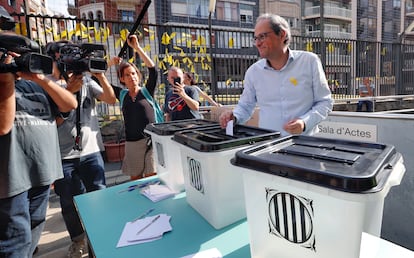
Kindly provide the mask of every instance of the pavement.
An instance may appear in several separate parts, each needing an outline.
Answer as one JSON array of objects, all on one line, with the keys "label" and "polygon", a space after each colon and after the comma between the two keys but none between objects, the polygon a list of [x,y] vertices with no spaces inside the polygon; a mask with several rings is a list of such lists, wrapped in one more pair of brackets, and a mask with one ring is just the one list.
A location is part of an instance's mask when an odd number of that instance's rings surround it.
[{"label": "pavement", "polygon": [[[52,189],[49,201],[49,205],[46,217],[46,224],[38,245],[38,252],[32,257],[37,258],[63,258],[67,257],[66,254],[71,242],[70,238],[65,226],[60,207],[59,198]],[[107,187],[123,183],[129,181],[129,176],[122,175],[121,168],[121,163],[117,162],[113,163],[106,162],[105,165],[105,172]],[[84,257],[88,257],[87,253],[82,256]]]}]

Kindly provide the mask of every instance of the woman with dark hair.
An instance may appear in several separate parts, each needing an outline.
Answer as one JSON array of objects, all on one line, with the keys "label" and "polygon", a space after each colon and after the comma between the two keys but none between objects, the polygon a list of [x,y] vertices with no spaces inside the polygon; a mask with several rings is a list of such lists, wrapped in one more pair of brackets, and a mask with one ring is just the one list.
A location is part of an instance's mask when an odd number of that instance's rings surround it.
[{"label": "woman with dark hair", "polygon": [[220,104],[215,101],[205,92],[198,87],[195,82],[193,74],[190,72],[185,72],[184,75],[184,84],[188,86],[192,86],[198,91],[200,96],[204,99],[208,101],[212,106],[221,106],[221,104]]},{"label": "woman with dark hair", "polygon": [[153,107],[147,100],[143,94],[142,90],[144,86],[152,97],[154,94],[157,78],[157,72],[154,63],[148,55],[147,55],[139,44],[137,37],[134,35],[128,39],[128,45],[134,49],[138,54],[140,58],[148,69],[149,75],[145,86],[143,85],[144,79],[142,74],[134,64],[129,62],[123,62],[119,59],[116,60],[120,62],[118,70],[118,76],[120,81],[126,88],[126,94],[121,94],[122,88],[114,87],[115,94],[120,101],[124,120],[125,130],[125,155],[122,166],[122,172],[127,175],[131,176],[131,180],[137,179],[155,174],[155,167],[152,148],[149,136],[143,132],[147,124],[155,122],[154,111]]}]

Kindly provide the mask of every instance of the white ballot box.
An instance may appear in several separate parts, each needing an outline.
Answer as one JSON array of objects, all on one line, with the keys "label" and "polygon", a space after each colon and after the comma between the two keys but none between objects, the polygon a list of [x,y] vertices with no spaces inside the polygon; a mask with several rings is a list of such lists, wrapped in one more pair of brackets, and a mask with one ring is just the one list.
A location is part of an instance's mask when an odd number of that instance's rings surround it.
[{"label": "white ballot box", "polygon": [[184,190],[184,182],[179,147],[172,141],[173,133],[185,130],[194,130],[198,128],[211,127],[220,127],[217,122],[201,119],[189,119],[187,120],[181,120],[162,123],[155,123],[147,125],[144,131],[151,136],[155,162],[156,162],[157,174],[162,182],[175,192],[180,192]]},{"label": "white ballot box", "polygon": [[230,160],[237,151],[257,143],[276,138],[280,136],[279,132],[248,126],[236,125],[233,129],[232,135],[227,135],[225,129],[219,128],[205,128],[192,131],[183,131],[175,133],[173,140],[179,143],[183,168],[186,197],[187,202],[216,229],[219,229],[233,223],[246,217],[242,177],[231,165]]},{"label": "white ballot box", "polygon": [[371,143],[337,140],[305,136],[288,136],[263,145],[259,145],[237,152],[232,162],[235,170],[243,176],[247,215],[250,235],[252,257],[315,258],[359,258],[362,231],[376,236],[380,236],[384,199],[392,186],[400,184],[405,171],[402,157],[393,146]]}]

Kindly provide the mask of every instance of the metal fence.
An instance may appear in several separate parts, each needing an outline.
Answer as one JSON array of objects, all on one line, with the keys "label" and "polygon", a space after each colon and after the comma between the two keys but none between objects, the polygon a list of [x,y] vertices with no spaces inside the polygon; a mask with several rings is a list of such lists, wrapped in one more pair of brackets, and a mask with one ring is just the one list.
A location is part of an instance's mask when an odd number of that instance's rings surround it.
[{"label": "metal fence", "polygon": [[[253,30],[241,29],[235,29],[211,28],[207,25],[201,25],[141,24],[138,29],[140,43],[156,63],[159,70],[159,81],[156,96],[162,104],[166,87],[166,72],[170,66],[179,66],[184,70],[194,72],[197,83],[200,87],[211,94],[215,100],[224,105],[235,104],[243,88],[243,81],[244,73],[251,64],[258,60],[257,50],[251,40],[254,35]],[[335,100],[358,98],[358,86],[362,81],[362,77],[370,77],[375,86],[375,96],[400,95],[414,94],[414,45],[395,43],[376,42],[329,38],[293,36],[290,47],[294,49],[310,51],[319,55]],[[120,50],[133,23],[126,22],[43,16],[37,15],[12,14],[19,22],[16,27],[17,32],[37,41],[44,46],[47,42],[67,39],[77,43],[85,42],[103,44],[106,48],[108,57],[118,55]],[[110,68],[106,74],[112,84],[120,86],[114,68]],[[134,60],[145,74],[145,69],[142,65],[140,59]],[[126,51],[124,58],[132,58],[134,53]]]}]

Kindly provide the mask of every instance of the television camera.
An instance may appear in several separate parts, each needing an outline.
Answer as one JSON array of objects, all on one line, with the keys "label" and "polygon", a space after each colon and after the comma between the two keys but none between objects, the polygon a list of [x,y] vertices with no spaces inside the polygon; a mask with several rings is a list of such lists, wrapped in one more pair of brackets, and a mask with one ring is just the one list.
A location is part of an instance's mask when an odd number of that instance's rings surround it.
[{"label": "television camera", "polygon": [[61,41],[47,44],[46,52],[56,60],[59,69],[63,76],[66,77],[68,73],[80,74],[84,72],[88,71],[92,73],[102,73],[106,71],[108,67],[105,58],[106,53],[104,45],[100,44],[82,43],[84,44],[76,44],[68,42]]},{"label": "television camera", "polygon": [[[53,66],[53,61],[50,57],[40,54],[40,47],[38,43],[20,35],[5,32],[0,34],[0,51],[1,55],[0,62],[0,73],[6,73],[10,72],[14,73],[19,71],[24,72],[51,74]],[[11,64],[6,64],[2,62],[7,55],[8,51],[14,52],[20,55],[20,56],[14,58]]]}]

